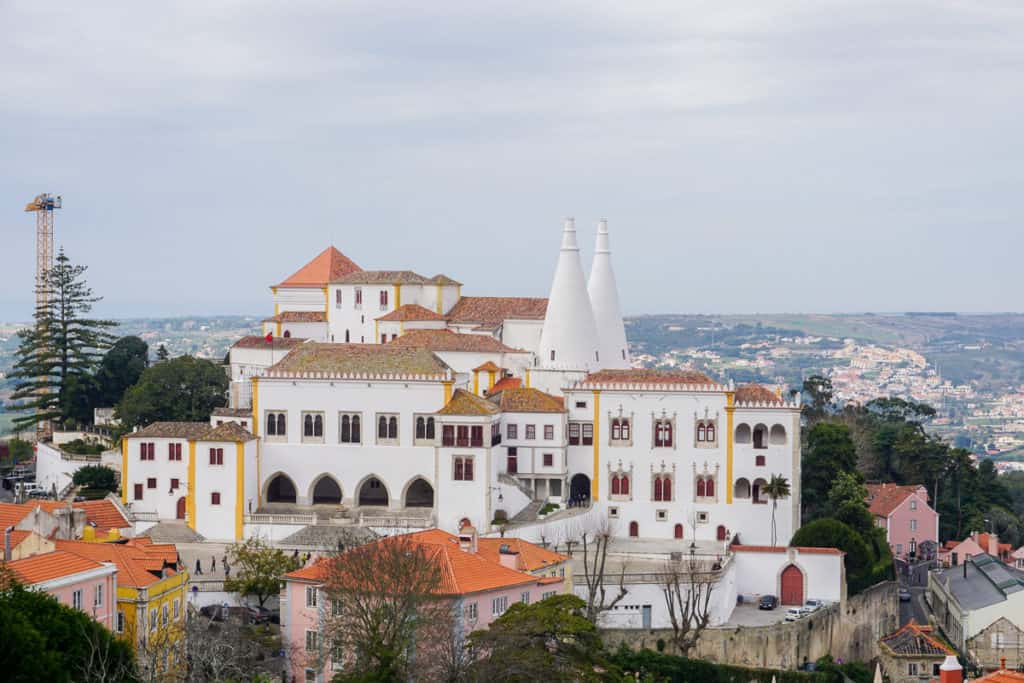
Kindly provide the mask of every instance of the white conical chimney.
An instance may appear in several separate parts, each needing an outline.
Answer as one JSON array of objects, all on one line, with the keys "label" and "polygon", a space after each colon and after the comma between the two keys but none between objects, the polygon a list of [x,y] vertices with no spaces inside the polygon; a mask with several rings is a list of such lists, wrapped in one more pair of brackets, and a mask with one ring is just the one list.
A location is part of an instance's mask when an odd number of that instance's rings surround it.
[{"label": "white conical chimney", "polygon": [[607,220],[601,220],[598,226],[595,251],[588,287],[588,292],[597,326],[600,349],[600,367],[610,369],[625,369],[631,367],[630,357],[617,292],[617,285],[611,261]]},{"label": "white conical chimney", "polygon": [[539,357],[540,367],[581,370],[592,370],[600,364],[598,335],[592,308],[586,289],[573,219],[569,218],[565,222],[559,258],[557,263],[540,340]]}]

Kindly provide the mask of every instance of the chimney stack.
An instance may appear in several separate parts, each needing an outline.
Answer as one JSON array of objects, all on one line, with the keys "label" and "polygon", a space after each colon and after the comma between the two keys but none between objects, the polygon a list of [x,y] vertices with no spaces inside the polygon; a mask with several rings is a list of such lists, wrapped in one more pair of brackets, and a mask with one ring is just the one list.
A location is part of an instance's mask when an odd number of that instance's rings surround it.
[{"label": "chimney stack", "polygon": [[465,552],[477,553],[478,549],[478,542],[477,530],[471,524],[460,529],[458,537],[460,549]]},{"label": "chimney stack", "polygon": [[999,559],[999,552],[998,545],[999,539],[996,533],[993,532],[988,535],[988,548],[986,549],[989,554]]},{"label": "chimney stack", "polygon": [[956,656],[948,655],[940,668],[940,674],[939,683],[963,683],[963,673],[962,668]]},{"label": "chimney stack", "polygon": [[5,529],[4,536],[4,553],[3,557],[5,562],[10,562],[12,558],[12,532],[15,526],[10,526]]}]

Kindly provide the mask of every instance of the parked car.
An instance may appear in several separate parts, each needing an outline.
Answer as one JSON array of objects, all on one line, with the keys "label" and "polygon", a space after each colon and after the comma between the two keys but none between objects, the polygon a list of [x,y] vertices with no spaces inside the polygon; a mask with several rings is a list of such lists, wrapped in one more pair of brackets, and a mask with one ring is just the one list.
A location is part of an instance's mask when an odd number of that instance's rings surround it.
[{"label": "parked car", "polygon": [[32,499],[46,499],[50,497],[49,492],[44,489],[39,488],[28,492],[28,497]]},{"label": "parked car", "polygon": [[760,598],[758,606],[760,610],[774,610],[778,605],[778,600],[776,596],[772,595],[765,595]]},{"label": "parked car", "polygon": [[805,603],[802,607],[798,608],[802,616],[807,616],[811,614],[815,611],[815,607]]},{"label": "parked car", "polygon": [[805,607],[811,607],[813,612],[826,606],[825,602],[822,600],[812,598],[808,598],[805,603]]},{"label": "parked car", "polygon": [[[270,609],[260,606],[248,608],[253,616],[253,623],[260,624],[265,624],[273,622],[274,614]],[[278,616],[278,623],[279,621],[279,614]]]},{"label": "parked car", "polygon": [[792,622],[801,619],[804,615],[801,608],[794,607],[787,609],[785,616],[785,622]]},{"label": "parked car", "polygon": [[901,587],[898,591],[899,599],[902,602],[909,602],[912,597],[910,591],[906,588]]}]

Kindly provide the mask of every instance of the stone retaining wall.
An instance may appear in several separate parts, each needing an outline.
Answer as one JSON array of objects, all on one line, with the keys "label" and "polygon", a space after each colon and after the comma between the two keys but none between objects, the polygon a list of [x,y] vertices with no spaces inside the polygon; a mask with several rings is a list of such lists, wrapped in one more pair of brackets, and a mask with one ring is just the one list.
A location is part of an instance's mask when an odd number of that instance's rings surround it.
[{"label": "stone retaining wall", "polygon": [[[697,647],[690,656],[719,663],[758,668],[795,669],[806,662],[815,660],[827,654],[845,661],[870,661],[878,655],[878,638],[897,629],[899,618],[899,606],[896,582],[885,582],[875,586],[839,605],[835,605],[795,622],[756,627],[732,627],[707,629],[702,635]],[[604,630],[601,635],[609,648],[614,649],[623,643],[634,649],[655,649],[658,639],[666,640],[666,653],[672,653],[670,630]]]}]

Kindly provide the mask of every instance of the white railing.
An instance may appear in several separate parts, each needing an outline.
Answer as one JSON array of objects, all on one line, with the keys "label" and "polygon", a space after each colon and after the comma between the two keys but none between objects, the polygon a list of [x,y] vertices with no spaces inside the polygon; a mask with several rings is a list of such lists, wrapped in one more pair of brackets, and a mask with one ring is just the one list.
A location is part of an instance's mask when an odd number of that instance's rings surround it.
[{"label": "white railing", "polygon": [[279,514],[257,513],[244,516],[244,522],[248,524],[263,525],[301,525],[308,526],[317,524],[317,516],[315,513],[309,514]]},{"label": "white railing", "polygon": [[417,517],[378,517],[360,516],[359,523],[363,526],[397,528],[417,528],[415,529],[429,528],[433,526],[433,522],[431,518]]},{"label": "white railing", "polygon": [[159,522],[159,516],[157,512],[143,511],[131,511],[131,517],[133,521],[150,522]]}]

